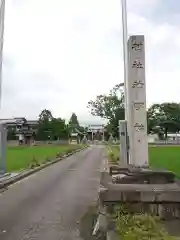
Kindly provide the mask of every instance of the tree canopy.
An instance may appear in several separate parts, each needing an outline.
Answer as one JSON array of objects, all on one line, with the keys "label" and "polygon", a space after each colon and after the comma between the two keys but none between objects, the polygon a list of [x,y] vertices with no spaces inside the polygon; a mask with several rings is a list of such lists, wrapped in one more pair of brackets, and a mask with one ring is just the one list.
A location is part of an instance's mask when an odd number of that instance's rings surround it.
[{"label": "tree canopy", "polygon": [[[98,116],[102,118],[107,120],[107,124],[105,127],[107,133],[111,134],[112,133],[115,137],[119,137],[119,120],[125,120],[124,98],[124,94],[123,90],[120,85],[117,85],[107,94],[98,95],[95,99],[88,102],[88,107],[90,111],[93,116]],[[170,102],[163,102],[165,103],[154,104],[147,109],[147,119],[148,133],[158,133],[162,137],[167,138],[168,132],[175,133],[180,131],[180,103]],[[63,118],[55,118],[49,109],[43,109],[39,116],[36,137],[37,140],[48,140],[50,135],[51,140],[62,139],[67,139],[70,133],[77,130],[82,134],[87,131],[84,127],[80,126],[76,113],[72,113],[72,114],[67,125]],[[8,133],[8,139],[12,139],[16,138],[16,130],[13,128],[9,128]]]},{"label": "tree canopy", "polygon": [[[125,119],[124,102],[124,93],[121,88],[120,85],[116,85],[110,92],[109,94],[99,95],[95,99],[88,102],[88,107],[90,111],[93,116],[98,116],[104,119],[108,119],[108,124],[106,125],[106,129],[109,133],[113,133],[113,135],[118,137],[118,124],[119,120]],[[174,133],[180,131],[180,103],[168,102],[158,104],[153,104],[147,111],[147,119],[148,133],[154,133],[163,134],[166,139],[167,137],[167,133],[170,132]]]},{"label": "tree canopy", "polygon": [[40,113],[39,117],[37,131],[37,139],[42,140],[47,140],[49,139],[49,135],[52,140],[63,139],[67,139],[68,135],[68,129],[64,119],[58,118],[54,118],[50,110],[45,109]]},{"label": "tree canopy", "polygon": [[148,131],[150,132],[154,132],[159,131],[163,132],[165,138],[167,138],[167,133],[170,132],[175,133],[180,131],[180,105],[179,103],[169,102],[171,103],[166,102],[164,103],[158,104],[154,104],[149,108],[147,112],[148,124]]},{"label": "tree canopy", "polygon": [[88,102],[88,108],[89,108],[92,115],[101,117],[108,120],[108,125],[107,123],[106,129],[110,132],[112,132],[114,136],[118,137],[118,122],[119,120],[123,120],[125,119],[124,100],[124,93],[120,86],[121,85],[116,85],[110,92],[107,96],[105,93],[104,95],[98,95],[95,100],[92,100]]},{"label": "tree canopy", "polygon": [[49,135],[52,140],[63,139],[68,139],[69,134],[76,130],[77,129],[81,132],[83,133],[84,132],[84,128],[81,126],[80,126],[77,115],[74,113],[73,112],[68,123],[67,125],[65,121],[65,120],[59,117],[60,118],[54,118],[50,110],[45,109],[40,113],[39,117],[37,129],[37,134],[36,138],[39,140],[47,140],[49,139]]},{"label": "tree canopy", "polygon": [[73,112],[69,121],[69,125],[76,127],[79,127],[79,122],[76,114],[74,113]]}]

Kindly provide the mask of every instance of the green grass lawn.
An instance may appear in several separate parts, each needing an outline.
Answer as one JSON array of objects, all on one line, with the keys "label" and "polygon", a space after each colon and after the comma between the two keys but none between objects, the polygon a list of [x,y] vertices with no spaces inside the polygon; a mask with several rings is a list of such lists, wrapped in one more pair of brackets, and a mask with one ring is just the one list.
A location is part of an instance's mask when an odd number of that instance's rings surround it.
[{"label": "green grass lawn", "polygon": [[168,147],[149,147],[149,157],[150,165],[153,167],[170,170],[171,171],[175,173],[179,178],[180,176],[180,147],[166,146]]},{"label": "green grass lawn", "polygon": [[61,146],[53,145],[45,145],[43,146],[36,146],[26,147],[22,146],[16,147],[9,147],[7,148],[6,165],[6,169],[8,172],[17,171],[28,168],[34,157],[38,162],[40,164],[41,164],[48,160],[55,159],[57,153],[62,154],[73,149],[76,149],[81,147],[81,145],[65,145]]},{"label": "green grass lawn", "polygon": [[[157,168],[159,168],[169,170],[173,172],[179,177],[180,177],[180,147],[178,146],[161,146],[157,147],[149,147],[149,158],[150,166]],[[115,146],[113,146],[111,147],[115,155],[117,156],[121,155],[119,153],[119,147]]]}]

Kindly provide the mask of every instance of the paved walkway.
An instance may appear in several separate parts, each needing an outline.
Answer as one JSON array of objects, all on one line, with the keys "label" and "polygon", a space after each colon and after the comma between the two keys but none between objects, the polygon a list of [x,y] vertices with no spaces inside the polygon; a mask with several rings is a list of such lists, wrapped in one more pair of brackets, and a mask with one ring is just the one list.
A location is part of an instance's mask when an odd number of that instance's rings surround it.
[{"label": "paved walkway", "polygon": [[86,212],[88,207],[97,199],[100,176],[100,168],[104,158],[104,150],[102,146],[93,146],[91,147],[49,167],[44,169],[37,173],[9,187],[8,190],[0,194],[0,239],[5,240],[79,240],[79,222],[81,218]]}]

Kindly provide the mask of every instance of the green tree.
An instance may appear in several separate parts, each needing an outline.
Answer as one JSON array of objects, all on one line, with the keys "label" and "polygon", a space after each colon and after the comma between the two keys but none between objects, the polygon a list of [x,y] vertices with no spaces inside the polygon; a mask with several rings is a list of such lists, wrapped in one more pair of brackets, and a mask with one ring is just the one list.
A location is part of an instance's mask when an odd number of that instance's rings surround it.
[{"label": "green tree", "polygon": [[16,134],[16,128],[14,127],[8,126],[7,129],[7,140],[16,140],[17,139]]},{"label": "green tree", "polygon": [[[112,132],[118,138],[118,124],[119,120],[123,120],[125,118],[124,103],[124,94],[119,85],[117,85],[111,90],[109,95],[101,95],[97,96],[95,100],[88,101],[88,107],[92,115],[101,117],[108,120],[108,124],[106,126],[106,132]],[[180,103],[166,102],[161,104],[153,104],[147,111],[147,119],[148,133],[157,133],[160,135],[164,135],[166,139],[169,131],[174,133],[180,130]]]},{"label": "green tree", "polygon": [[76,127],[79,127],[79,122],[76,114],[74,113],[73,112],[69,121],[69,125]]},{"label": "green tree", "polygon": [[38,140],[48,140],[50,135],[51,139],[52,140],[63,139],[67,139],[68,137],[68,129],[64,119],[60,118],[54,118],[50,110],[45,109],[45,110],[42,111],[39,116],[38,126],[37,137]]},{"label": "green tree", "polygon": [[52,137],[54,140],[61,139],[67,139],[68,137],[68,129],[64,119],[58,118],[53,118],[51,121],[51,129]]},{"label": "green tree", "polygon": [[98,116],[100,117],[108,120],[107,130],[114,133],[112,134],[117,137],[119,136],[118,131],[119,120],[123,120],[125,119],[124,102],[124,93],[121,88],[120,85],[116,85],[110,92],[108,95],[104,94],[105,95],[98,95],[95,100],[92,100],[88,102],[88,107],[90,111],[93,116]]},{"label": "green tree", "polygon": [[51,111],[46,109],[44,109],[40,114],[39,116],[38,125],[37,137],[35,137],[39,140],[43,140],[45,141],[49,139],[49,136],[53,137],[52,136],[52,121],[53,117]]},{"label": "green tree", "polygon": [[165,103],[167,102],[160,104],[154,104],[149,108],[147,113],[148,119],[148,129],[149,133],[150,131],[154,132],[159,131],[164,133],[165,139],[167,139],[167,133],[170,132],[174,133],[180,130],[180,104],[172,102],[173,103]]},{"label": "green tree", "polygon": [[52,120],[53,118],[52,114],[50,110],[45,109],[43,110],[42,111],[39,116],[39,121],[43,121],[43,122],[47,121],[47,122]]},{"label": "green tree", "polygon": [[72,114],[69,121],[68,126],[68,131],[70,135],[72,132],[76,132],[76,128],[77,129],[79,130],[80,127],[78,119],[76,114],[74,113],[72,113]]}]

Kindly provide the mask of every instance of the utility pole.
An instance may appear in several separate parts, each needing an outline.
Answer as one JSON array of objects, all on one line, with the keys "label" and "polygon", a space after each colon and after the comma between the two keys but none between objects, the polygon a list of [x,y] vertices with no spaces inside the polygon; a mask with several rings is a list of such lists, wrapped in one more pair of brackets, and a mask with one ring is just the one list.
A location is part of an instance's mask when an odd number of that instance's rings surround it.
[{"label": "utility pole", "polygon": [[[5,0],[0,0],[0,108],[2,103],[1,101],[2,97],[2,70],[3,54],[3,50],[4,32],[4,24],[5,6]],[[0,123],[0,175],[2,175],[5,173],[6,169],[5,170],[6,148],[6,138],[7,140],[6,133],[6,126],[3,124],[5,123]]]},{"label": "utility pole", "polygon": [[5,0],[0,0],[0,108],[1,106],[2,102],[1,104],[2,95],[1,90],[2,92],[2,68],[3,54],[3,50],[4,34],[4,24],[5,8]]},{"label": "utility pole", "polygon": [[[127,164],[132,163],[132,158],[130,150],[130,146],[126,146],[127,142],[132,142],[132,136],[130,124],[130,117],[131,119],[130,112],[127,110],[130,108],[129,103],[129,92],[127,87],[128,83],[128,76],[129,72],[128,67],[128,36],[127,17],[127,11],[126,0],[121,0],[122,14],[122,22],[123,42],[123,49],[124,69],[124,83],[121,83],[120,86],[124,86],[124,97],[125,102],[124,106],[125,110],[125,122],[121,121],[122,126],[119,126],[119,132],[121,128],[121,127],[127,131],[125,134],[126,138],[124,137],[120,138],[120,145],[121,157],[123,156],[127,156],[126,159],[120,160],[122,160],[125,165],[125,161],[126,163]],[[126,124],[126,128],[125,126]]]},{"label": "utility pole", "polygon": [[122,10],[122,24],[123,42],[123,50],[124,68],[124,86],[125,104],[125,118],[126,122],[128,118],[127,111],[128,102],[127,95],[127,90],[128,72],[128,40],[128,35],[127,18],[127,13],[126,0],[121,0]]}]

